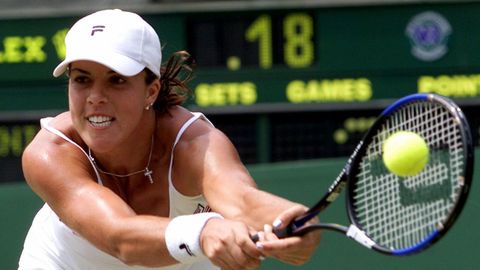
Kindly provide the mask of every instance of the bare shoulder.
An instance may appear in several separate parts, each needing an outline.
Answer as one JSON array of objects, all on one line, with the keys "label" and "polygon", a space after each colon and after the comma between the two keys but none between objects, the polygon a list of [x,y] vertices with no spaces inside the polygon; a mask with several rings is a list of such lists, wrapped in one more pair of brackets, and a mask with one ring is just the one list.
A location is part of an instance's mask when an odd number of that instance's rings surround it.
[{"label": "bare shoulder", "polygon": [[200,117],[187,128],[183,134],[177,145],[178,150],[185,150],[191,153],[199,150],[201,154],[203,150],[204,151],[213,151],[216,147],[223,149],[223,151],[230,150],[230,151],[235,150],[230,140],[222,131],[218,129],[214,126],[204,117]]},{"label": "bare shoulder", "polygon": [[216,128],[205,119],[199,118],[186,129],[176,146],[174,151],[174,161],[173,180],[177,189],[186,195],[197,195],[202,193],[205,179],[213,179],[212,174],[222,175],[229,167],[235,166],[242,167],[240,159],[236,150],[229,138],[220,130]]},{"label": "bare shoulder", "polygon": [[[56,180],[60,179],[63,171],[68,171],[73,162],[85,165],[87,160],[79,149],[58,136],[42,128],[26,148],[22,155],[22,167],[25,178],[28,184],[40,195],[45,192],[49,185],[54,186]],[[70,119],[69,115],[64,113],[57,116],[50,121],[49,125],[57,129],[69,137],[75,137],[73,129],[69,123]]]},{"label": "bare shoulder", "polygon": [[[52,154],[56,154],[64,148],[68,149],[74,146],[58,136],[42,128],[36,135],[26,148],[23,154],[23,158],[43,158]],[[68,113],[63,113],[49,120],[48,125],[58,130],[63,133],[68,137],[73,139],[75,137],[73,129],[70,118]]]},{"label": "bare shoulder", "polygon": [[[203,117],[201,117],[195,121],[185,130],[180,139],[176,147],[178,149],[186,147],[196,146],[207,146],[205,143],[209,142],[219,144],[231,143],[227,136],[222,132],[216,128]],[[172,114],[170,126],[176,126],[173,129],[175,137],[180,129],[187,121],[193,117],[193,113],[182,107],[178,107],[172,111]]]}]

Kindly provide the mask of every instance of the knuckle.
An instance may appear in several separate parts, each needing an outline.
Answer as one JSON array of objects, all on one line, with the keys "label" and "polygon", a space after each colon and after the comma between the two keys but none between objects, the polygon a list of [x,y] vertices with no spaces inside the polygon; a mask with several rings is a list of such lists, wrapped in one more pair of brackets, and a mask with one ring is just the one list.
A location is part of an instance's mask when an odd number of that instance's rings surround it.
[{"label": "knuckle", "polygon": [[[249,243],[247,242],[245,237],[241,237],[237,239],[237,242],[240,247],[244,247]],[[248,240],[250,241],[249,238]]]},{"label": "knuckle", "polygon": [[249,260],[248,259],[245,255],[241,254],[243,255],[238,256],[237,259],[238,264],[246,266],[250,264]]},{"label": "knuckle", "polygon": [[250,265],[251,269],[256,269],[260,267],[261,265],[261,264],[260,260],[251,260]]},{"label": "knuckle", "polygon": [[209,254],[207,256],[210,258],[215,258],[220,257],[224,250],[224,246],[220,240],[219,242],[215,243],[209,251]]}]

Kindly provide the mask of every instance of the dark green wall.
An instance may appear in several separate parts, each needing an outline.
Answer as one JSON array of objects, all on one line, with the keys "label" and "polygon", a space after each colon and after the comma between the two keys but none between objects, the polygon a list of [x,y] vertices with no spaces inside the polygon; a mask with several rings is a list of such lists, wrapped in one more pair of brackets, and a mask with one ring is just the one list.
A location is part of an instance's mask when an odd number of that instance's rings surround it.
[{"label": "dark green wall", "polygon": [[[313,259],[301,269],[324,269],[335,270],[354,269],[385,270],[453,270],[479,269],[480,259],[478,250],[480,238],[480,186],[480,175],[477,168],[473,181],[473,185],[466,205],[458,221],[445,237],[427,251],[410,257],[389,257],[369,250],[337,233],[325,231],[320,245]],[[251,168],[251,172],[259,182],[260,187],[280,195],[311,205],[321,196],[331,183],[345,163],[345,159],[334,159],[330,160],[292,163],[281,165],[256,166]],[[340,198],[328,208],[320,218],[325,222],[346,223],[346,214],[343,202]],[[293,269],[294,267],[285,265],[272,260],[267,260],[262,269]],[[479,168],[480,162],[477,158],[474,167]],[[476,155],[480,154],[480,150],[476,150]]]},{"label": "dark green wall", "polygon": [[2,215],[0,222],[0,252],[1,256],[0,265],[0,269],[10,270],[17,269],[17,261],[22,248],[24,238],[35,213],[40,207],[42,203],[40,199],[32,192],[26,184],[4,184],[0,185],[0,212]]},{"label": "dark green wall", "polygon": [[[371,270],[380,269],[417,269],[430,270],[454,269],[456,270],[477,269],[480,264],[480,257],[477,249],[480,238],[480,185],[474,183],[466,206],[458,222],[445,237],[428,251],[415,256],[398,258],[384,256],[364,248],[341,235],[331,232],[324,233],[322,242],[312,260],[300,269],[367,269]],[[250,166],[249,168],[261,188],[276,194],[281,195],[308,205],[314,203],[318,196],[322,195],[342,167],[347,158]],[[2,184],[0,188],[0,211],[3,215],[0,224],[0,252],[2,259],[0,263],[0,269],[16,269],[18,257],[21,250],[22,242],[34,213],[41,205],[41,201],[29,189],[25,184]],[[324,222],[335,222],[342,223],[346,222],[343,202],[341,198],[325,211],[321,218]],[[293,269],[294,267],[280,263],[274,260],[268,259],[260,269]],[[477,171],[473,182],[480,182],[480,176]],[[480,161],[476,160],[476,167],[480,166]]]}]

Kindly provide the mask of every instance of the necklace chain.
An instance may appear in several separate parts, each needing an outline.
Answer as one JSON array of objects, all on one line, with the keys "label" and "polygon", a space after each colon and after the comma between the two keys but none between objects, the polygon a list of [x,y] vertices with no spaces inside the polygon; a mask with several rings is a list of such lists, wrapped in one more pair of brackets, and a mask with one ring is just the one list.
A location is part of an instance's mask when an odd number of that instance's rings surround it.
[{"label": "necklace chain", "polygon": [[107,172],[101,169],[95,161],[91,153],[91,149],[89,147],[88,149],[88,153],[89,157],[97,169],[99,171],[104,174],[121,178],[125,178],[134,175],[141,173],[143,173],[145,177],[148,177],[150,183],[153,184],[153,179],[152,175],[153,171],[149,169],[150,164],[153,150],[154,138],[152,134],[150,150],[147,164],[145,168],[145,169],[130,173],[126,174],[117,174],[109,172]]}]

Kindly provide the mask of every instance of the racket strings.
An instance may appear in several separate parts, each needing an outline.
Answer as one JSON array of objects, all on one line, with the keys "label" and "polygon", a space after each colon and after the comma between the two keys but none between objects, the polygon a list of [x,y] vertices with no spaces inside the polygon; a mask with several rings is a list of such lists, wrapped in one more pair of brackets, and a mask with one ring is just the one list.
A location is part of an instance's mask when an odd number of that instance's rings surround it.
[{"label": "racket strings", "polygon": [[[369,145],[365,156],[360,164],[354,192],[353,205],[357,220],[361,226],[374,241],[383,246],[395,250],[399,250],[412,247],[423,241],[446,220],[457,199],[460,188],[458,176],[462,175],[464,162],[461,132],[453,115],[447,108],[439,104],[427,102],[417,102],[406,105],[388,117]],[[424,170],[416,176],[404,178],[391,174],[384,166],[382,160],[382,144],[391,134],[402,130],[413,131],[424,138],[430,149],[430,156],[429,161]]]}]

